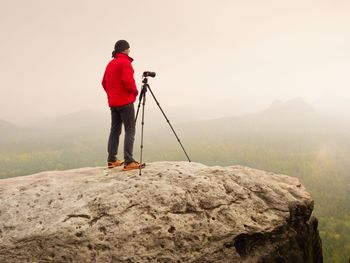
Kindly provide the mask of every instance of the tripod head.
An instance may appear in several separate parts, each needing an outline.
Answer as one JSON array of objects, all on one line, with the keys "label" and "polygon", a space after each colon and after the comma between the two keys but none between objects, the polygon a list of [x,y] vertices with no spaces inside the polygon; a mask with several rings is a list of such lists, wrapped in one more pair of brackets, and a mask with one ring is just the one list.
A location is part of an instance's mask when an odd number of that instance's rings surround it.
[{"label": "tripod head", "polygon": [[143,75],[142,83],[143,83],[141,91],[139,98],[139,100],[140,102],[147,91],[149,87],[148,80],[148,78],[147,77]]}]

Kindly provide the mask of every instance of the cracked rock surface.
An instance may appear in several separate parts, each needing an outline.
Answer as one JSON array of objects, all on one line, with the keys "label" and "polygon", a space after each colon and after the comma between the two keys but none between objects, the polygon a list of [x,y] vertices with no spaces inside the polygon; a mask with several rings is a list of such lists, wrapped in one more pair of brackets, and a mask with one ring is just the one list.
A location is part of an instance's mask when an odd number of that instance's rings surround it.
[{"label": "cracked rock surface", "polygon": [[313,210],[313,199],[297,178],[238,165],[226,167],[214,166],[209,167],[199,163],[177,162],[155,162],[147,164],[140,177],[138,170],[125,172],[118,168],[107,170],[103,167],[91,167],[59,171],[51,171],[25,176],[0,180],[0,262],[161,262],[172,263],[193,262],[197,263],[216,262],[322,262],[322,249],[318,229],[317,219],[311,215]]}]

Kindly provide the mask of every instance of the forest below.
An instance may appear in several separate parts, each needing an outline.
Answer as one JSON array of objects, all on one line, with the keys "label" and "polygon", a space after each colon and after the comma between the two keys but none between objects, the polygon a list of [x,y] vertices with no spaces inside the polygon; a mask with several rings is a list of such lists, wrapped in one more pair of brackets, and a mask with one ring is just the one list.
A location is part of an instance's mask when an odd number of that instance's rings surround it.
[{"label": "forest below", "polygon": [[[298,177],[310,193],[315,201],[314,215],[318,217],[320,233],[323,244],[323,250],[325,262],[348,262],[350,255],[350,204],[350,144],[350,135],[346,133],[331,134],[279,133],[268,133],[256,132],[244,133],[234,132],[229,135],[218,134],[211,136],[190,136],[182,138],[182,143],[193,161],[202,163],[211,166],[225,166],[237,164],[288,175]],[[0,146],[0,178],[5,178],[35,173],[48,170],[61,170],[81,167],[106,166],[108,130],[99,134],[63,133],[41,135],[9,141],[2,141]],[[144,161],[149,162],[167,160],[182,160],[186,161],[186,157],[170,129],[165,128],[145,137],[144,150]],[[139,158],[140,141],[138,137],[135,142],[135,159]],[[180,127],[180,134],[186,131],[186,127]]]}]

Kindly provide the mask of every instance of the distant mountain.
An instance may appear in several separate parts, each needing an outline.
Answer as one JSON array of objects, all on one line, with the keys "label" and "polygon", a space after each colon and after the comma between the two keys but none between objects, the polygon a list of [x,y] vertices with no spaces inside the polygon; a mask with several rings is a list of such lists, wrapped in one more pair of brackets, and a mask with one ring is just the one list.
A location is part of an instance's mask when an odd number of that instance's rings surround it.
[{"label": "distant mountain", "polygon": [[18,142],[25,143],[29,141],[33,142],[42,143],[48,138],[52,138],[52,136],[62,135],[61,132],[51,128],[36,127],[26,126],[19,126],[4,120],[0,120],[0,143],[5,144],[3,143],[10,145],[11,143]]},{"label": "distant mountain", "polygon": [[109,116],[105,112],[93,110],[82,110],[84,111],[79,111],[55,117],[45,118],[32,123],[28,126],[35,128],[53,129],[59,131],[88,131],[97,129],[108,126],[109,122]]},{"label": "distant mountain", "polygon": [[15,125],[5,120],[1,120],[0,118],[0,135],[2,132],[9,131],[14,131],[18,129],[19,128]]},{"label": "distant mountain", "polygon": [[[233,134],[238,134],[257,133],[261,134],[288,133],[326,133],[349,132],[350,128],[346,122],[337,120],[321,114],[316,110],[301,97],[297,97],[286,101],[274,100],[270,106],[264,110],[254,113],[241,116],[230,117],[177,124],[177,129],[185,136],[196,138],[203,137],[203,138],[215,136],[218,137],[229,136]],[[149,135],[151,137],[166,137],[170,136],[165,127]]]},{"label": "distant mountain", "polygon": [[260,117],[263,117],[268,119],[272,119],[276,118],[283,119],[289,118],[297,120],[308,118],[320,118],[319,113],[309,104],[301,97],[298,97],[288,100],[284,103],[279,100],[274,100],[270,106],[270,107],[263,111],[259,113]]},{"label": "distant mountain", "polygon": [[[56,138],[65,136],[68,138],[79,138],[88,136],[89,138],[106,137],[110,131],[111,119],[110,109],[105,110],[107,111],[97,110],[84,110],[54,117],[47,117],[31,123],[26,126],[18,126],[4,120],[0,120],[0,141],[10,143],[15,140],[25,140],[30,137],[31,141],[35,140],[50,141],[53,136]],[[145,108],[145,129],[149,131],[168,125],[164,117],[158,107],[150,106]],[[187,118],[183,118],[184,111],[176,112],[176,109],[172,108],[170,112],[166,111],[168,107],[165,107],[166,114],[172,123]],[[137,122],[138,127],[136,128],[139,130],[141,122],[141,107]],[[135,115],[137,110],[137,105],[135,105]]]},{"label": "distant mountain", "polygon": [[[95,133],[104,133],[109,131],[111,122],[111,117],[110,110],[106,108],[106,111],[98,110],[83,110],[55,117],[45,118],[35,122],[33,122],[27,127],[35,128],[39,128],[59,131],[62,132]],[[159,108],[153,105],[146,105],[145,110],[145,126],[148,131],[160,128],[168,125]],[[166,107],[162,107],[165,113],[171,122],[172,123],[187,121],[196,119],[196,117],[188,114],[189,111],[185,109],[165,106]],[[141,122],[141,116],[142,108],[141,106],[137,122],[139,126]],[[135,115],[136,115],[138,103],[135,103]]]},{"label": "distant mountain", "polygon": [[29,135],[35,133],[36,130],[20,126],[18,126],[12,123],[5,120],[0,120],[0,142],[10,142],[10,141],[15,139],[16,140],[23,138],[24,138]]},{"label": "distant mountain", "polygon": [[271,129],[278,131],[291,132],[307,132],[330,133],[335,133],[339,132],[350,131],[348,123],[344,120],[340,119],[335,119],[327,115],[322,114],[305,101],[302,97],[297,97],[284,102],[277,100],[273,101],[269,108],[249,117],[252,119],[250,121],[255,123],[255,127],[260,130],[264,130],[268,131]]},{"label": "distant mountain", "polygon": [[288,129],[296,131],[300,130],[317,129],[322,129],[330,125],[332,121],[325,116],[322,115],[317,111],[301,97],[297,97],[283,102],[279,100],[273,101],[271,105],[266,109],[250,116],[245,116],[250,122],[254,123],[254,127],[260,129],[267,129],[271,128],[279,130],[283,130]]},{"label": "distant mountain", "polygon": [[[246,134],[257,133],[262,134],[287,133],[338,133],[350,131],[349,125],[344,121],[340,121],[321,114],[316,110],[301,97],[297,97],[286,101],[274,100],[269,107],[262,111],[246,115],[213,119],[197,121],[182,122],[187,120],[182,111],[177,112],[172,107],[168,113],[166,106],[164,110],[175,130],[180,137],[196,138],[229,137],[234,134]],[[105,138],[109,134],[111,120],[109,109],[106,111],[88,110],[80,111],[52,118],[43,119],[32,124],[26,127],[20,127],[5,121],[0,121],[0,140],[19,139],[24,140],[28,137],[35,138],[45,138],[49,140],[54,136],[61,136],[68,135],[68,138],[76,138],[89,136],[89,138],[101,137]],[[174,135],[160,111],[157,107],[146,107],[145,120],[145,136],[153,138],[167,138]],[[140,131],[141,115],[140,111],[137,126],[137,131]],[[137,103],[134,110],[137,111]]]}]

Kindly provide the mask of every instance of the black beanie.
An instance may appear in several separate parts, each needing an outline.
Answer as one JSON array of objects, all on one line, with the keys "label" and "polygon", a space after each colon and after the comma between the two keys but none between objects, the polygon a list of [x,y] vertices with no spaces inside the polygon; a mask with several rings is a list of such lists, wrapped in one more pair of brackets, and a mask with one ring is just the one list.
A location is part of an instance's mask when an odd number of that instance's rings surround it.
[{"label": "black beanie", "polygon": [[125,50],[129,48],[130,48],[130,47],[129,43],[125,40],[120,40],[116,42],[114,47],[114,51],[112,53],[112,57],[114,57],[116,53],[120,53]]}]

